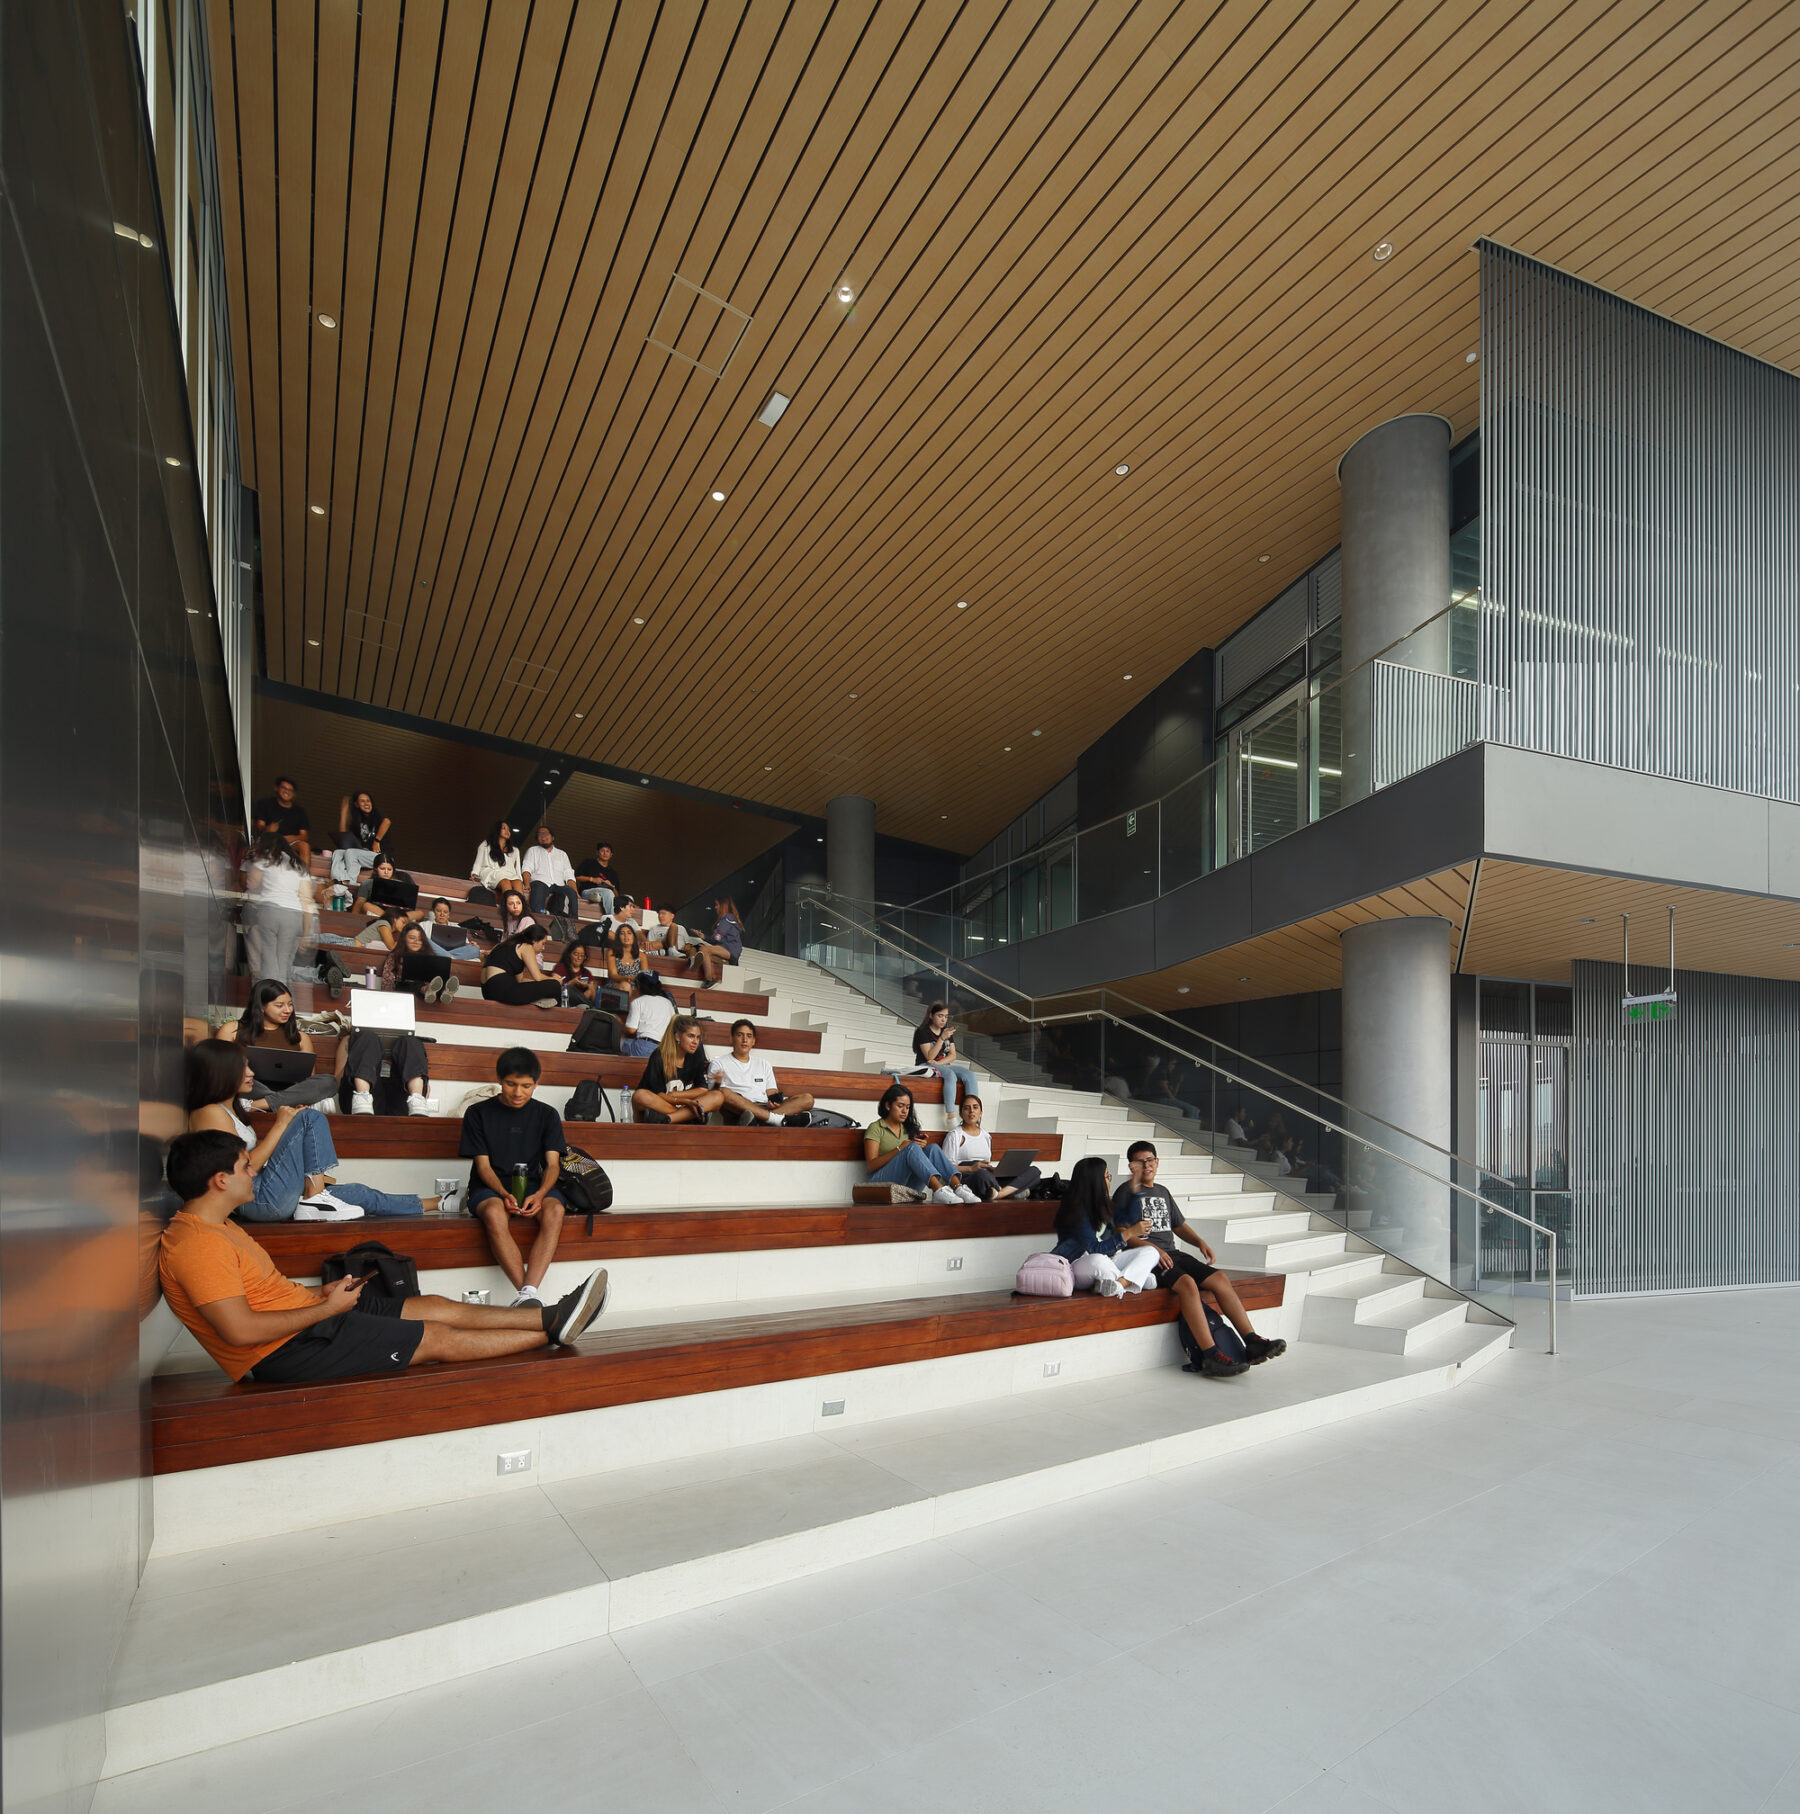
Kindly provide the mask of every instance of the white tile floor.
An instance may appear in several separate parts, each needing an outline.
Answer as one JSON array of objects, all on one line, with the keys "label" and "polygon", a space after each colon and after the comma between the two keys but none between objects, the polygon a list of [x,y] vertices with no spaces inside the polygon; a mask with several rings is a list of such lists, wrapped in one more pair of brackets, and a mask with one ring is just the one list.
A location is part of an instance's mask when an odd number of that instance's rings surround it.
[{"label": "white tile floor", "polygon": [[1216,1808],[1239,1814],[1438,1814],[1442,1810],[1800,1814],[1800,1570],[1793,1565],[1800,1459],[1800,1290],[1574,1306],[1560,1358],[1517,1350],[1456,1391],[1111,1491],[102,1784],[94,1814],[262,1814],[332,1803],[397,1810],[599,1809],[628,1814],[782,1809],[798,1814],[1047,1814]]}]

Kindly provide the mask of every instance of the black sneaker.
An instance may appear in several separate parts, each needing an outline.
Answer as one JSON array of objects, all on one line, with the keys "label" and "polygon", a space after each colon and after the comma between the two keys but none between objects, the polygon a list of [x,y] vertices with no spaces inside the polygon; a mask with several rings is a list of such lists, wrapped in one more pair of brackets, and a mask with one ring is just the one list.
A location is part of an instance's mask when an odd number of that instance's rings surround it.
[{"label": "black sneaker", "polygon": [[1235,1377],[1249,1370],[1250,1362],[1228,1359],[1215,1344],[1202,1354],[1197,1371],[1205,1377],[1218,1379]]},{"label": "black sneaker", "polygon": [[640,1111],[640,1118],[644,1123],[665,1124],[671,1124],[671,1118],[667,1113],[653,1110],[649,1111]]},{"label": "black sneaker", "polygon": [[596,1271],[580,1286],[548,1310],[545,1317],[546,1329],[553,1343],[572,1345],[604,1309],[609,1289],[608,1273],[604,1268]]},{"label": "black sneaker", "polygon": [[810,1114],[806,1111],[797,1111],[784,1116],[783,1124],[791,1129],[810,1126]]},{"label": "black sneaker", "polygon": [[340,998],[347,983],[347,974],[338,964],[334,963],[328,967],[327,976],[329,998],[336,1000]]},{"label": "black sneaker", "polygon": [[1269,1339],[1254,1333],[1244,1338],[1247,1361],[1251,1364],[1260,1364],[1268,1359],[1278,1357],[1287,1351],[1287,1343],[1282,1339]]}]

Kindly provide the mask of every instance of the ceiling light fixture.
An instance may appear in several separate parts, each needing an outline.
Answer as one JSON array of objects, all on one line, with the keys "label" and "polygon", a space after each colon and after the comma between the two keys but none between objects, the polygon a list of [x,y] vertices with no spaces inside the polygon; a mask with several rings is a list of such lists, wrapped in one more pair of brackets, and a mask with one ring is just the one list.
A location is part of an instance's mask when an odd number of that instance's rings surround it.
[{"label": "ceiling light fixture", "polygon": [[1395,249],[1392,243],[1384,240],[1375,247],[1373,253],[1374,261],[1378,263],[1386,262],[1392,255]]},{"label": "ceiling light fixture", "polygon": [[1121,463],[1115,467],[1115,475],[1121,477],[1126,476],[1130,470],[1129,464],[1125,463]]},{"label": "ceiling light fixture", "polygon": [[165,456],[165,464],[172,468],[179,468],[181,464],[180,460],[173,456]]},{"label": "ceiling light fixture", "polygon": [[1189,986],[1179,986],[1177,990],[1178,994],[1184,995],[1190,992]]},{"label": "ceiling light fixture", "polygon": [[1003,753],[1011,753],[1011,746],[1003,746]]},{"label": "ceiling light fixture", "polygon": [[641,626],[645,624],[646,620],[642,617],[634,616],[632,620],[633,625]]},{"label": "ceiling light fixture", "polygon": [[201,614],[198,608],[188,607],[187,610],[187,614],[192,615],[199,615]]},{"label": "ceiling light fixture", "polygon": [[640,777],[640,784],[646,786],[650,786],[650,778],[646,777]]},{"label": "ceiling light fixture", "polygon": [[1247,975],[1241,975],[1237,980],[1242,983],[1247,983],[1252,979]]},{"label": "ceiling light fixture", "polygon": [[308,646],[314,647],[316,648],[321,646],[319,639],[308,639]]},{"label": "ceiling light fixture", "polygon": [[955,608],[960,611],[969,608],[969,603],[966,601],[957,601]]},{"label": "ceiling light fixture", "polygon": [[726,495],[724,491],[715,489],[710,493],[713,502],[721,502],[725,501]]},{"label": "ceiling light fixture", "polygon": [[837,286],[836,295],[839,302],[847,305],[853,302],[855,298],[855,292],[852,285],[846,281]]},{"label": "ceiling light fixture", "polygon": [[772,772],[772,765],[763,765],[763,773]]},{"label": "ceiling light fixture", "polygon": [[334,329],[338,326],[337,317],[324,313],[319,313],[317,317],[318,324],[325,329]]},{"label": "ceiling light fixture", "polygon": [[1596,918],[1582,918],[1577,923],[1581,925],[1593,925],[1598,923]]},{"label": "ceiling light fixture", "polygon": [[767,427],[775,426],[788,406],[791,399],[778,391],[774,391],[756,419],[759,423]]},{"label": "ceiling light fixture", "polygon": [[858,699],[859,695],[855,693],[851,693],[848,697],[853,701]]},{"label": "ceiling light fixture", "polygon": [[1471,351],[1465,355],[1465,364],[1471,364],[1476,363],[1478,358],[1477,352]]},{"label": "ceiling light fixture", "polygon": [[581,712],[575,712],[573,715],[575,719],[579,720],[584,718],[585,714]]},{"label": "ceiling light fixture", "polygon": [[1123,680],[1128,682],[1133,679],[1133,675],[1131,673],[1127,673],[1122,676]]},{"label": "ceiling light fixture", "polygon": [[1267,554],[1258,555],[1258,560],[1259,564],[1266,564],[1272,557]]},{"label": "ceiling light fixture", "polygon": [[309,507],[312,514],[316,516],[323,517],[325,513],[324,507],[314,504]]},{"label": "ceiling light fixture", "polygon": [[1041,729],[1035,729],[1030,733],[1034,737],[1041,737],[1042,734]]}]

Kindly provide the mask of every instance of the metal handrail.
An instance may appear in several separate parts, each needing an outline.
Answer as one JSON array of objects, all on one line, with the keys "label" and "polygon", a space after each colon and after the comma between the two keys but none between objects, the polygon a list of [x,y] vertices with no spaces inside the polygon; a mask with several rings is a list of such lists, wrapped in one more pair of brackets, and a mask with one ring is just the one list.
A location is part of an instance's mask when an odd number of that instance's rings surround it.
[{"label": "metal handrail", "polygon": [[[1549,1352],[1557,1353],[1557,1317],[1556,1308],[1558,1239],[1556,1231],[1487,1198],[1450,1178],[1439,1178],[1412,1161],[1315,1112],[1303,1108],[1197,1054],[1187,1052],[1163,1035],[1135,1026],[1105,1006],[1050,1016],[1026,1016],[996,1000],[993,1004],[1034,1026],[1103,1019],[1150,1040],[1238,1085],[1282,1106],[1301,1118],[1327,1128],[1354,1143],[1416,1173],[1434,1185],[1445,1186],[1479,1206],[1496,1213],[1546,1239],[1549,1253],[1548,1294]],[[875,926],[857,925],[850,927],[905,956],[912,955]],[[1447,1156],[1456,1164],[1468,1163],[1430,1142],[1418,1139],[1417,1143]],[[830,909],[842,918],[851,917],[835,906]],[[1438,1281],[1453,1291],[1458,1289],[1446,1281]]]}]

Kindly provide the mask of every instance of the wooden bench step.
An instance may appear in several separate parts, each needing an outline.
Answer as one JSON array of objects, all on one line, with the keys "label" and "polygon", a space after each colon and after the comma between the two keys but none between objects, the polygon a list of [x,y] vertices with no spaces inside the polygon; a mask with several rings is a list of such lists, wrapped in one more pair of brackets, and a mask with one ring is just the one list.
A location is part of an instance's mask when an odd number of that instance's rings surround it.
[{"label": "wooden bench step", "polygon": [[[697,1126],[609,1122],[567,1122],[567,1138],[597,1159],[684,1160],[739,1163],[761,1161],[862,1163],[864,1135],[860,1129]],[[341,1159],[454,1159],[462,1137],[460,1117],[390,1116],[339,1116],[332,1117],[332,1141]],[[1035,1149],[1040,1163],[1054,1164],[1061,1157],[1061,1135],[1035,1133],[1014,1139]],[[259,1136],[271,1125],[271,1116],[251,1117]],[[935,1130],[925,1137],[936,1144],[942,1137]]]},{"label": "wooden bench step", "polygon": [[[566,1221],[556,1259],[596,1264],[626,1258],[985,1238],[1042,1233],[1050,1246],[1057,1204],[1049,1200],[1011,1199],[988,1205],[854,1205],[826,1208],[720,1209],[610,1214],[596,1217],[591,1236],[579,1216]],[[467,1215],[441,1217],[365,1218],[349,1224],[299,1223],[245,1223],[244,1230],[266,1248],[284,1276],[316,1278],[323,1258],[373,1239],[414,1258],[421,1272],[487,1266],[491,1258],[482,1226]],[[514,1232],[529,1243],[529,1223],[517,1218]]]},{"label": "wooden bench step", "polygon": [[[160,1474],[330,1449],[859,1369],[881,1367],[1169,1322],[1178,1314],[1173,1294],[1158,1291],[1112,1300],[1085,1294],[1062,1300],[1024,1298],[1008,1292],[981,1292],[950,1298],[926,1298],[606,1330],[603,1319],[575,1350],[555,1350],[480,1362],[416,1366],[404,1372],[294,1386],[232,1385],[217,1373],[158,1375],[150,1385],[153,1470]],[[1251,1310],[1274,1308],[1282,1302],[1283,1279],[1261,1276],[1237,1280],[1240,1296]]]}]

